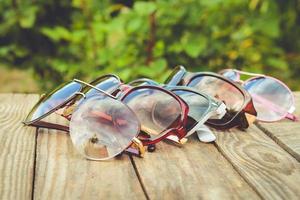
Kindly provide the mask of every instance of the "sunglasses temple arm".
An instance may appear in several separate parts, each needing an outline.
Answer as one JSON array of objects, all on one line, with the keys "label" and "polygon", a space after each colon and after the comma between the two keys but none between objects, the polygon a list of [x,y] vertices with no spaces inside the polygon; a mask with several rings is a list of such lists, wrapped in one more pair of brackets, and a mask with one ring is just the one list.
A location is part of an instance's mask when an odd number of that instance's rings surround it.
[{"label": "sunglasses temple arm", "polygon": [[287,113],[285,117],[286,118],[293,121],[299,121],[299,118],[293,114],[291,113]]},{"label": "sunglasses temple arm", "polygon": [[145,152],[145,148],[143,144],[138,138],[134,137],[132,141],[132,143],[125,151],[125,152],[130,154],[133,155],[138,155],[140,157],[144,157]]},{"label": "sunglasses temple arm", "polygon": [[67,126],[56,124],[48,122],[42,121],[38,121],[31,124],[29,124],[27,125],[34,126],[41,128],[46,128],[58,130],[62,131],[69,132],[69,127]]},{"label": "sunglasses temple arm", "polygon": [[255,73],[247,72],[235,69],[232,70],[240,75],[239,76],[242,74],[244,75],[253,76],[257,76],[262,77],[260,76],[264,76],[266,75]]},{"label": "sunglasses temple arm", "polygon": [[[95,86],[83,81],[77,79],[73,79],[73,81],[86,85],[104,94],[109,96],[110,97],[114,99],[116,99],[116,97],[101,89],[96,87]],[[85,95],[84,96],[85,98]]]}]

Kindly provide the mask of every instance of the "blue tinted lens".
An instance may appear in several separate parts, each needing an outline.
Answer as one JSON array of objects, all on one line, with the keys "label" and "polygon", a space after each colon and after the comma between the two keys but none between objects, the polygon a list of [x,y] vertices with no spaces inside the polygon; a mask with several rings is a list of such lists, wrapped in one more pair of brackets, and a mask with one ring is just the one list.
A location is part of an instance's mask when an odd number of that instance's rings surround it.
[{"label": "blue tinted lens", "polygon": [[57,107],[65,102],[74,95],[81,90],[81,84],[76,82],[70,82],[69,84],[63,85],[59,87],[51,93],[46,95],[42,98],[40,100],[34,107],[26,119],[26,121],[32,121],[50,112]]},{"label": "blue tinted lens", "polygon": [[238,73],[232,70],[228,70],[224,72],[223,71],[222,75],[229,79],[233,81],[238,81],[239,79],[239,77]]},{"label": "blue tinted lens", "polygon": [[[116,90],[119,86],[120,85],[120,81],[116,76],[110,75],[112,76],[105,76],[101,77],[90,83],[92,85],[99,89],[106,91],[107,93],[111,93]],[[96,90],[92,88],[86,93],[86,96],[89,96],[100,93]]]}]

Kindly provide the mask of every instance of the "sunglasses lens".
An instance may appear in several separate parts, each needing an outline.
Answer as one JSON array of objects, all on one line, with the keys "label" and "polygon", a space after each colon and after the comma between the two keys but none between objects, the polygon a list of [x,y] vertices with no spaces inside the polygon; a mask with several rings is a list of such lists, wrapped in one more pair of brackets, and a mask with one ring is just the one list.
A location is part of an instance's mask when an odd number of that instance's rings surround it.
[{"label": "sunglasses lens", "polygon": [[[116,76],[110,75],[106,76],[104,76],[97,79],[90,83],[92,85],[99,89],[103,90],[109,93],[111,93],[116,89],[117,89],[120,84],[120,81]],[[86,96],[89,96],[100,93],[98,91],[92,88],[89,88],[88,93],[87,91]]]},{"label": "sunglasses lens", "polygon": [[162,137],[163,132],[171,128],[175,128],[180,121],[182,113],[181,107],[178,101],[173,97],[167,93],[160,90],[140,88],[133,91],[124,98],[123,101],[125,103],[135,112],[141,123],[142,127],[142,131],[148,134],[151,138]]},{"label": "sunglasses lens", "polygon": [[227,108],[227,112],[223,118],[222,119],[218,119],[208,120],[208,122],[215,124],[224,124],[232,120],[237,114],[239,112],[243,109],[244,101],[244,97],[242,93],[233,85],[226,81],[216,77],[212,76],[204,75],[203,75],[193,78],[192,81],[187,85],[194,88],[201,92],[205,93],[220,100],[224,102]]},{"label": "sunglasses lens", "polygon": [[52,110],[58,106],[62,104],[68,99],[73,96],[77,92],[79,92],[81,88],[81,84],[80,84],[76,82],[70,82],[70,83],[60,86],[51,93],[44,96],[40,99],[38,103],[34,106],[32,110],[27,117],[25,121],[29,122],[39,118],[40,117],[48,113]]},{"label": "sunglasses lens", "polygon": [[227,78],[233,81],[238,81],[239,79],[239,74],[236,72],[232,70],[226,70],[221,73],[221,74]]},{"label": "sunglasses lens", "polygon": [[260,120],[270,122],[279,120],[285,117],[285,116],[293,106],[293,95],[285,86],[275,79],[270,78],[266,77],[259,77],[246,82],[244,86],[247,91],[252,95],[253,102],[258,114],[257,119]]},{"label": "sunglasses lens", "polygon": [[191,91],[179,89],[175,89],[171,91],[183,99],[188,105],[189,106],[188,119],[187,131],[191,131],[198,123],[198,122],[202,121],[207,113],[210,106],[209,104],[209,100],[205,97],[201,95]]},{"label": "sunglasses lens", "polygon": [[140,125],[136,116],[126,105],[119,101],[99,93],[99,94],[91,96],[81,102],[73,113],[70,123],[70,135],[75,148],[88,159],[97,160],[103,160],[112,158],[124,151],[131,143],[133,139],[139,132]]}]

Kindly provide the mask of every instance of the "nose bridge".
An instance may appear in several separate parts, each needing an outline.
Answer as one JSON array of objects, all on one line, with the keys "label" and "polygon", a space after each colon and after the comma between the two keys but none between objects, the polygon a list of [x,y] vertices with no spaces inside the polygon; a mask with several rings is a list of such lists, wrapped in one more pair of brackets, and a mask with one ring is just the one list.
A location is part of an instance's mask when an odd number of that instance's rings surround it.
[{"label": "nose bridge", "polygon": [[114,94],[117,98],[121,96],[123,95],[121,94],[125,94],[128,90],[130,90],[132,87],[126,84],[121,83],[118,88],[114,93]]},{"label": "nose bridge", "polygon": [[132,86],[127,85],[122,83],[119,87],[121,93],[128,91],[131,87]]}]

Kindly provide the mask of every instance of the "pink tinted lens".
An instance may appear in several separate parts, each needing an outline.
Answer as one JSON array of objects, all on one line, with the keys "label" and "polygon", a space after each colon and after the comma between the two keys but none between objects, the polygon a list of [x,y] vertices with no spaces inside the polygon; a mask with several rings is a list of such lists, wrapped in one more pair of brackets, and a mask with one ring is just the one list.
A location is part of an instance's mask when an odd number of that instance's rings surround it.
[{"label": "pink tinted lens", "polygon": [[244,101],[244,97],[242,93],[235,87],[226,81],[216,77],[207,75],[203,75],[193,78],[192,81],[187,85],[194,88],[195,88],[201,92],[203,92],[222,101],[226,104],[228,110],[226,114],[223,119],[219,120],[218,124],[225,123],[233,119],[237,113],[241,111],[243,109]]},{"label": "pink tinted lens", "polygon": [[246,82],[244,85],[244,87],[251,95],[253,99],[254,105],[258,113],[257,119],[263,121],[271,122],[273,121],[277,121],[285,117],[289,110],[294,106],[293,100],[293,96],[289,89],[277,80],[272,78],[266,77],[259,77]]},{"label": "pink tinted lens", "polygon": [[133,138],[139,133],[140,125],[136,116],[126,105],[119,101],[101,94],[97,94],[82,101],[77,107],[72,116],[70,123],[70,135],[75,148],[84,156],[89,159],[96,160],[103,160],[111,158],[117,155],[126,149],[131,143]]},{"label": "pink tinted lens", "polygon": [[160,90],[150,89],[140,88],[142,89],[137,89],[133,91],[123,99],[123,102],[127,104],[135,113],[139,119],[141,123],[141,130],[149,135],[152,139],[163,136],[163,132],[170,128],[175,128],[173,125],[181,119],[182,111],[181,107],[178,101],[172,96],[167,93]]}]

